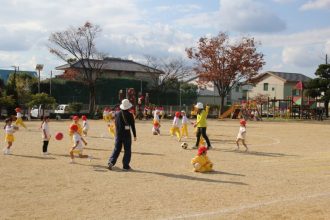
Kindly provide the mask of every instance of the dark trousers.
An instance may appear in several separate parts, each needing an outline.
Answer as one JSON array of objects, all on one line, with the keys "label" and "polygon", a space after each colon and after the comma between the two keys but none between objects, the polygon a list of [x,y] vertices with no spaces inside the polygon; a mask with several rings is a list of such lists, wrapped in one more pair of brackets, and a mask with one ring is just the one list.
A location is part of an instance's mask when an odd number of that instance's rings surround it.
[{"label": "dark trousers", "polygon": [[205,140],[207,144],[207,147],[210,147],[211,145],[207,135],[206,134],[206,127],[199,127],[197,128],[197,132],[196,136],[197,138],[196,145],[194,146],[199,146],[200,139],[201,135]]},{"label": "dark trousers", "polygon": [[126,169],[130,168],[129,164],[131,159],[131,147],[132,141],[130,136],[128,137],[120,137],[116,136],[115,145],[114,149],[111,156],[110,157],[108,162],[108,166],[111,162],[112,165],[115,165],[116,163],[123,146],[124,146],[124,154],[122,164],[123,162],[123,168]]},{"label": "dark trousers", "polygon": [[49,141],[43,141],[43,151],[44,153],[47,152],[48,148]]}]

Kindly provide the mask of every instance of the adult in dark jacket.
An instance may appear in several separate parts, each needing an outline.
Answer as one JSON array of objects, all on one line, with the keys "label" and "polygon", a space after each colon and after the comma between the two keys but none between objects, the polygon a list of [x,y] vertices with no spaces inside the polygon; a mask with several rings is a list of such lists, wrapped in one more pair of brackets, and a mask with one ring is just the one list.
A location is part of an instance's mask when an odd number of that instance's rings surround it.
[{"label": "adult in dark jacket", "polygon": [[116,113],[115,118],[116,133],[115,142],[115,147],[109,159],[108,164],[108,168],[112,171],[112,167],[116,164],[117,160],[122,148],[124,145],[123,167],[124,170],[129,170],[131,169],[130,165],[131,155],[131,146],[132,142],[131,131],[132,130],[134,138],[134,141],[136,141],[136,132],[134,118],[132,114],[128,111],[132,106],[128,99],[124,99],[123,101],[122,99],[122,103],[120,106],[120,111]]}]

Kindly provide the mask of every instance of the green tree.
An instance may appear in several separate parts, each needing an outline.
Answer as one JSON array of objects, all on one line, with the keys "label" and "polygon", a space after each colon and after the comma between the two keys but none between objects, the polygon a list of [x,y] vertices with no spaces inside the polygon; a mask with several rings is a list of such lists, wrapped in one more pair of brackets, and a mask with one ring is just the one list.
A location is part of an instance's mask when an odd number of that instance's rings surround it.
[{"label": "green tree", "polygon": [[0,115],[1,117],[2,109],[5,108],[12,108],[12,110],[15,106],[15,101],[12,96],[8,96],[3,94],[0,98]]},{"label": "green tree", "polygon": [[37,94],[31,95],[31,101],[27,104],[31,107],[33,106],[37,106],[41,105],[42,107],[43,114],[41,115],[44,115],[44,109],[50,107],[54,107],[56,103],[56,101],[54,97],[47,95],[49,94],[43,93],[39,93]]},{"label": "green tree", "polygon": [[194,100],[194,102],[195,102],[197,98],[197,94],[198,86],[193,84],[186,83],[182,83],[181,86],[181,96],[183,100]]},{"label": "green tree", "polygon": [[81,110],[83,106],[83,104],[79,102],[71,102],[73,103],[69,103],[69,111],[73,113],[79,113]]},{"label": "green tree", "polygon": [[323,102],[324,100],[324,104],[326,113],[326,117],[329,117],[329,112],[328,110],[330,98],[330,64],[321,64],[316,71],[315,74],[317,77],[309,81],[306,86],[306,93],[307,95],[315,98],[320,97]]},{"label": "green tree", "polygon": [[[7,86],[16,88],[17,98],[17,104],[21,106],[25,106],[31,99],[31,94],[32,94],[31,90],[34,83],[37,83],[37,78],[29,74],[24,72],[21,72],[17,74],[16,73],[16,77],[14,77],[14,74],[10,74],[7,82]],[[14,85],[15,83],[15,87]]]}]

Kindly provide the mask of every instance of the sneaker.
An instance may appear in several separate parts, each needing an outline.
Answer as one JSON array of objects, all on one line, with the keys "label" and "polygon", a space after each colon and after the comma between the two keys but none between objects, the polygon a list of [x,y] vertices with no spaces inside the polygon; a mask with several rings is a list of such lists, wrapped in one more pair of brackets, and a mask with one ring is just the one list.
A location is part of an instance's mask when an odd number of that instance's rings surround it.
[{"label": "sneaker", "polygon": [[90,162],[94,159],[93,156],[88,156],[88,158],[87,158],[89,161]]},{"label": "sneaker", "polygon": [[115,166],[111,163],[108,164],[108,169],[111,170],[112,170],[112,167]]},{"label": "sneaker", "polygon": [[76,161],[72,160],[68,163],[73,164],[75,164],[75,162]]},{"label": "sneaker", "polygon": [[8,155],[8,149],[6,148],[3,149],[3,154],[6,155]]},{"label": "sneaker", "polygon": [[126,168],[123,168],[124,171],[132,171],[133,170],[130,166]]},{"label": "sneaker", "polygon": [[193,146],[192,149],[198,149],[198,146]]},{"label": "sneaker", "polygon": [[45,156],[48,156],[50,154],[47,152],[43,152],[44,157]]},{"label": "sneaker", "polygon": [[208,150],[213,149],[213,147],[212,146],[208,146],[207,149]]}]

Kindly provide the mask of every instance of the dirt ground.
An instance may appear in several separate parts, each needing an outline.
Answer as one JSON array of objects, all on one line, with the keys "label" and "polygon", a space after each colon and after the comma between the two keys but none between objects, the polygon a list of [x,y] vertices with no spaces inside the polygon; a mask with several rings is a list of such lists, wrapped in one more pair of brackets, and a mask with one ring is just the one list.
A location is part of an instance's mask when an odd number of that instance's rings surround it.
[{"label": "dirt ground", "polygon": [[[329,205],[330,201],[330,123],[282,122],[247,122],[247,142],[250,149],[248,152],[236,151],[235,140],[239,128],[238,121],[225,121],[209,120],[207,132],[215,149],[207,152],[214,165],[215,172],[207,174],[193,173],[190,160],[196,154],[196,150],[182,149],[176,139],[168,135],[171,121],[162,121],[161,136],[151,135],[151,121],[137,121],[138,140],[132,146],[133,151],[131,165],[134,171],[130,172],[122,171],[121,155],[113,171],[107,170],[106,163],[115,143],[107,132],[104,121],[90,121],[91,129],[86,139],[88,143],[84,152],[92,155],[96,158],[91,162],[85,159],[76,159],[77,164],[69,164],[68,152],[71,145],[67,132],[69,121],[50,122],[50,127],[53,134],[58,131],[63,131],[66,137],[61,141],[51,140],[49,147],[50,156],[46,157],[41,155],[42,144],[40,127],[40,122],[27,122],[28,130],[20,129],[15,135],[13,154],[8,156],[0,155],[0,219],[330,219]],[[191,137],[186,140],[190,147],[194,145],[193,128],[189,127]],[[2,128],[0,134],[4,136]]]}]

